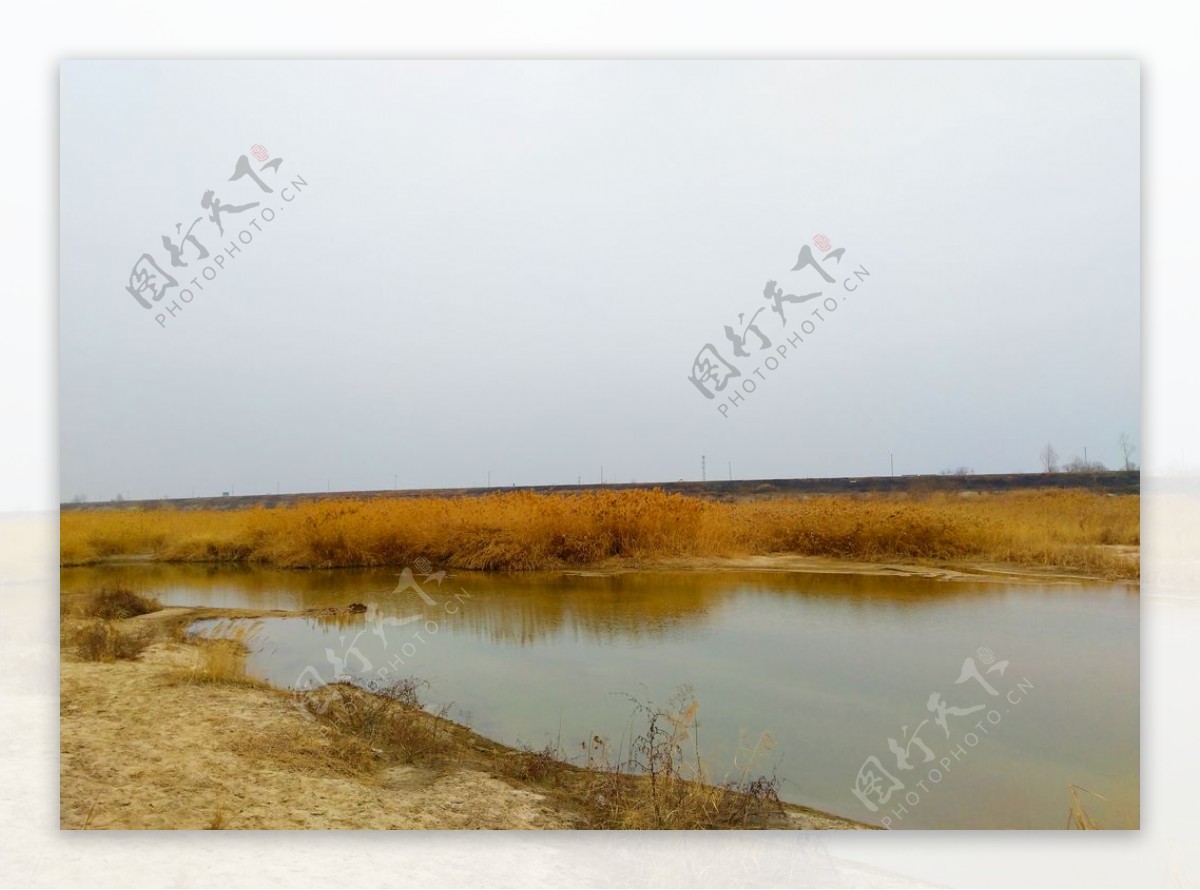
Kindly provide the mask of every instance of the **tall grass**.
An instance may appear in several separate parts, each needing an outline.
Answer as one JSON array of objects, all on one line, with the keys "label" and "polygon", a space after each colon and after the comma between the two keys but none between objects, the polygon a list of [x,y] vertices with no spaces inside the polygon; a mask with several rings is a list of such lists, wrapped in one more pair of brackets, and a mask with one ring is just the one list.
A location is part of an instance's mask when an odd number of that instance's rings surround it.
[{"label": "tall grass", "polygon": [[1069,801],[1068,810],[1067,829],[1086,830],[1096,830],[1100,828],[1099,824],[1089,816],[1082,803],[1080,793],[1085,793],[1101,800],[1108,800],[1092,790],[1072,784],[1068,786]]},{"label": "tall grass", "polygon": [[703,762],[699,744],[698,703],[688,687],[682,687],[664,706],[630,696],[634,709],[630,725],[638,727],[632,740],[614,753],[607,740],[597,736],[581,744],[582,754],[577,763],[569,762],[550,744],[541,750],[510,751],[498,762],[499,772],[519,780],[564,791],[580,805],[588,828],[684,830],[781,826],[787,811],[779,796],[779,781],[772,776],[751,774],[773,745],[769,735],[763,734],[753,746],[744,746],[735,762],[735,771],[719,782],[712,781]]},{"label": "tall grass", "polygon": [[196,660],[182,676],[189,682],[255,686],[267,685],[249,676],[246,670],[247,663],[259,626],[257,622],[234,621],[230,622],[220,621],[204,635],[192,634],[182,630],[184,638],[195,645]]},{"label": "tall grass", "polygon": [[570,494],[502,493],[479,497],[316,501],[274,508],[255,507],[236,511],[155,509],[68,511],[61,517],[61,561],[65,566],[91,563],[115,556],[142,556],[164,561],[256,563],[295,568],[399,565],[424,557],[444,566],[478,570],[525,570],[594,565],[621,560],[792,554],[876,561],[969,559],[1080,570],[1136,578],[1138,564],[1102,546],[1139,544],[1139,497],[1056,490],[978,495],[836,495],[725,503],[650,489]]},{"label": "tall grass", "polygon": [[633,740],[627,758],[609,762],[603,739],[593,739],[593,746],[602,749],[598,755],[589,751],[587,799],[592,804],[594,827],[613,829],[686,830],[739,827],[769,824],[772,818],[784,814],[776,778],[764,776],[750,778],[751,767],[773,744],[765,733],[734,775],[714,785],[705,769],[699,748],[697,714],[699,704],[685,686],[664,706],[634,698],[635,713],[643,729]]}]

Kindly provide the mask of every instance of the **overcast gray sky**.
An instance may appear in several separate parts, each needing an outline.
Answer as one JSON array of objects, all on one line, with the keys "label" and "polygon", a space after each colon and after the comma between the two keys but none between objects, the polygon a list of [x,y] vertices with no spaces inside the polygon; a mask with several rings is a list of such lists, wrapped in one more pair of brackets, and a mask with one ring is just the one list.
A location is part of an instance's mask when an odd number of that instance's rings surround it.
[{"label": "overcast gray sky", "polygon": [[[748,478],[880,474],[930,472],[966,464],[979,472],[1035,471],[1041,445],[1119,465],[1118,435],[1139,430],[1139,68],[1135,62],[66,62],[61,71],[61,498],[269,492],[470,485],[599,481],[696,479],[705,453],[711,478]],[[706,342],[743,373],[710,401],[687,379]],[[126,288],[143,253],[177,282],[146,310]],[[793,265],[819,234],[846,253],[824,262],[834,284]],[[749,332],[741,360],[723,330],[762,309],[756,320],[771,347]],[[824,293],[816,301],[785,305],[786,326],[763,294],[768,279],[790,294]],[[810,317],[815,329],[770,371],[762,365]],[[174,267],[161,241],[198,220]],[[201,198],[211,189],[224,207],[221,236]],[[747,380],[757,388],[723,415],[717,406]],[[858,268],[870,271],[852,294],[841,283]],[[837,311],[811,318],[825,297],[839,298]],[[229,181],[244,154],[254,175]]]}]

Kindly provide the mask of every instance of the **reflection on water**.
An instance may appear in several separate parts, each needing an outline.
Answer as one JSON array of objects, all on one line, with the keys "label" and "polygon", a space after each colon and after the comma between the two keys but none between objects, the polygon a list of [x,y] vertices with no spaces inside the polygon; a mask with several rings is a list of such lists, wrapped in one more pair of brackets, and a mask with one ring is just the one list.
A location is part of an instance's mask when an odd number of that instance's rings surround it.
[{"label": "reflection on water", "polygon": [[[433,703],[449,703],[479,731],[508,744],[557,745],[569,756],[581,741],[599,733],[617,748],[631,736],[629,694],[664,702],[680,684],[691,685],[700,704],[701,745],[716,778],[735,768],[741,744],[769,731],[776,746],[755,771],[778,773],[787,799],[872,822],[901,807],[893,827],[1059,828],[1066,824],[1067,785],[1082,785],[1108,798],[1088,805],[1089,813],[1109,827],[1136,827],[1138,820],[1138,598],[1134,587],[1100,584],[1015,585],[996,582],[942,582],[910,577],[739,572],[632,573],[615,576],[457,573],[424,585],[432,604],[413,593],[396,594],[396,570],[287,571],[197,566],[133,565],[63,570],[64,593],[122,581],[168,604],[293,610],[364,603],[367,613],[262,620],[249,670],[283,687],[306,677],[394,680],[413,675],[430,681]],[[882,779],[875,800],[895,781],[906,784],[873,813],[853,793],[856,778],[870,757],[879,758],[868,772]],[[974,658],[986,685],[960,678],[966,658]],[[910,770],[899,769],[888,739],[908,748]],[[948,710],[942,728],[928,702],[935,692]]]},{"label": "reflection on water", "polygon": [[[944,602],[951,592],[956,599],[995,595],[999,587],[991,582],[936,583],[908,576],[808,575],[774,572],[686,572],[595,574],[454,572],[442,582],[442,595],[467,590],[474,602],[453,619],[460,626],[499,642],[530,644],[542,637],[566,633],[585,637],[638,636],[676,632],[684,624],[708,621],[710,611],[734,589],[742,593],[788,597],[797,593],[797,577],[809,581],[803,588],[808,598],[827,598],[846,608],[884,612],[929,602]],[[369,603],[396,615],[425,605],[417,595],[393,596],[399,573],[390,569],[287,570],[177,564],[76,567],[62,572],[63,592],[83,591],[120,581],[155,595],[165,605],[294,610]],[[362,621],[352,616],[338,616],[328,621]]]}]

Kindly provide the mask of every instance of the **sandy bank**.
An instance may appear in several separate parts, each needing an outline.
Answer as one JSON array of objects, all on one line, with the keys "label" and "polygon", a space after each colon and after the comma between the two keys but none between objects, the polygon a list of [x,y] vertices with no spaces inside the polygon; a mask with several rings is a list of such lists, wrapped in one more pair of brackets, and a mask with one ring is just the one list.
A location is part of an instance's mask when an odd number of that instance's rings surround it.
[{"label": "sandy bank", "polygon": [[[193,682],[202,647],[173,638],[173,630],[199,617],[250,617],[247,610],[167,609],[118,623],[126,628],[154,633],[159,638],[136,659],[108,662],[84,661],[64,649],[61,666],[61,828],[72,829],[561,829],[590,827],[586,803],[578,797],[576,781],[554,783],[516,780],[506,765],[529,755],[492,742],[456,724],[444,723],[445,749],[427,763],[402,763],[388,752],[364,746],[361,739],[340,736],[303,715],[286,692],[254,683]],[[767,827],[806,829],[861,829],[860,823],[790,805]],[[567,779],[587,772],[563,765]]]}]

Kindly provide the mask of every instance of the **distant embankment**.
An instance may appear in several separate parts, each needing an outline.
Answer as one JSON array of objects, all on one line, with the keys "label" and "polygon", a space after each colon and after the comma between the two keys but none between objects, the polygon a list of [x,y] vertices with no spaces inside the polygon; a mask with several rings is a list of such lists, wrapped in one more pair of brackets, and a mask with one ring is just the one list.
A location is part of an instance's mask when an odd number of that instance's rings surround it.
[{"label": "distant embankment", "polygon": [[1079,489],[1117,494],[1140,494],[1140,471],[1125,471],[964,475],[867,476],[835,478],[690,481],[593,485],[544,485],[499,487],[349,491],[295,494],[254,494],[233,496],[63,503],[62,510],[144,509],[156,508],[230,510],[256,506],[270,507],[331,499],[366,499],[420,497],[476,497],[499,492],[534,492],[544,494],[566,494],[599,491],[654,489],[721,501],[759,500],[813,494],[971,492],[980,493],[1043,489]]}]

